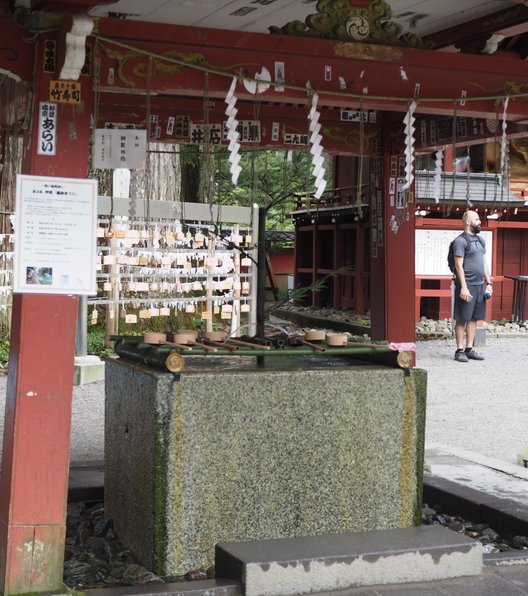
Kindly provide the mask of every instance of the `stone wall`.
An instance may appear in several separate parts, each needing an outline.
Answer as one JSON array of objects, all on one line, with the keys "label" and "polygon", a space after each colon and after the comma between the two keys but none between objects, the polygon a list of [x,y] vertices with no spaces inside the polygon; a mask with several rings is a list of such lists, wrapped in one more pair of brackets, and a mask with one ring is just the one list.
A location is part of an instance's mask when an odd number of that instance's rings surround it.
[{"label": "stone wall", "polygon": [[191,367],[179,377],[120,360],[106,362],[105,464],[105,507],[122,542],[149,568],[161,575],[177,575],[214,563],[214,547],[217,542],[324,534],[411,526],[420,522],[426,382],[425,371],[397,369],[365,364],[325,367],[311,364],[257,369],[251,359],[230,359],[229,365],[221,366],[216,358],[206,357],[204,367]]}]

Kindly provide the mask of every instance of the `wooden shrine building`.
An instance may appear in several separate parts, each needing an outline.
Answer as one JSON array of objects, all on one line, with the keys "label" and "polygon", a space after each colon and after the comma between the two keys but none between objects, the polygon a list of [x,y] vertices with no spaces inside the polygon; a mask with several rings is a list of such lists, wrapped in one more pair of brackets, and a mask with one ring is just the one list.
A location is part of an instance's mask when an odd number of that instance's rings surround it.
[{"label": "wooden shrine building", "polygon": [[[528,90],[526,79],[528,7],[513,0],[465,0],[463,10],[452,11],[435,0],[419,0],[420,12],[405,13],[401,0],[321,0],[314,2],[272,0],[203,2],[108,0],[0,0],[0,151],[3,161],[2,184],[6,184],[10,150],[20,142],[21,174],[86,179],[94,128],[145,130],[148,140],[206,145],[226,144],[226,98],[235,102],[242,144],[313,151],[318,190],[323,191],[324,170],[318,157],[320,147],[335,158],[331,187],[345,190],[300,199],[297,214],[297,277],[302,285],[341,266],[347,268],[318,300],[343,308],[370,309],[373,339],[405,343],[415,340],[415,235],[417,226],[434,228],[438,221],[429,214],[417,216],[416,155],[444,148],[522,137],[528,133]],[[57,590],[62,577],[74,349],[78,297],[67,295],[16,294],[14,298],[0,505],[0,592],[11,594]],[[526,272],[525,227],[516,225],[525,211],[500,204],[509,216],[492,222],[497,274]]]}]

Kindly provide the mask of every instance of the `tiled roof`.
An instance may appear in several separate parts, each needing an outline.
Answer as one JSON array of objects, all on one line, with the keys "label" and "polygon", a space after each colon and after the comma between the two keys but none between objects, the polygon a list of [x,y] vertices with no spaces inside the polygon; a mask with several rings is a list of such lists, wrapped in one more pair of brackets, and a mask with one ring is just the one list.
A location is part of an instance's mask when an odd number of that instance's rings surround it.
[{"label": "tiled roof", "polygon": [[[481,204],[488,203],[503,206],[524,206],[524,201],[502,187],[502,179],[500,175],[489,173],[456,173],[453,184],[453,173],[446,172],[441,174],[441,187],[440,204],[446,201],[456,203],[466,203],[468,196],[472,204]],[[418,171],[416,175],[415,193],[417,201],[434,201],[434,171]]]}]

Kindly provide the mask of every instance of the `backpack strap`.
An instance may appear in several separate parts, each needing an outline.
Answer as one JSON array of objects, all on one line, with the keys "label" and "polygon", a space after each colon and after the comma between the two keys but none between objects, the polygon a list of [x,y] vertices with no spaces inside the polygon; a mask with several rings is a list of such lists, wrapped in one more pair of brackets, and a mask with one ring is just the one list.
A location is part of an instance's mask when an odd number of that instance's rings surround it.
[{"label": "backpack strap", "polygon": [[[465,231],[458,235],[457,238],[463,237],[466,241],[466,246],[464,252],[464,256],[466,255],[468,250],[470,246],[470,239],[468,234]],[[452,279],[456,282],[458,278],[457,279],[456,267],[454,267],[453,271],[453,275]],[[454,256],[453,254],[453,258],[454,260]]]},{"label": "backpack strap", "polygon": [[473,238],[477,238],[476,239],[484,249],[485,251],[485,243],[484,238],[477,234],[473,236],[470,235],[465,232],[464,232],[460,235],[465,237],[467,242],[466,249],[466,253],[469,248],[471,242],[473,242]]}]

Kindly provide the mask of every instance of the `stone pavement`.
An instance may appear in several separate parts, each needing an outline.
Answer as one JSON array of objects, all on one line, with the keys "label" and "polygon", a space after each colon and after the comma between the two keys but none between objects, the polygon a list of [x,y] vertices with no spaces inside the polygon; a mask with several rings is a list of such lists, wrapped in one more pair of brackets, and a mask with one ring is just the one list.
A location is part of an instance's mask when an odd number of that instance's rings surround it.
[{"label": "stone pavement", "polygon": [[427,583],[407,584],[354,589],[335,592],[331,592],[332,596],[519,596],[528,594],[528,565],[520,565],[511,567],[485,567],[482,575],[477,577],[466,577]]},{"label": "stone pavement", "polygon": [[[318,596],[520,596],[528,594],[528,566],[523,565],[514,567],[486,568],[481,576],[433,582],[351,589],[330,592],[318,593]],[[134,595],[173,596],[241,596],[242,592],[236,583],[225,580],[211,580],[207,581],[189,582],[185,585],[177,584],[138,586],[127,588],[92,590],[85,592],[90,596],[130,596]]]}]

